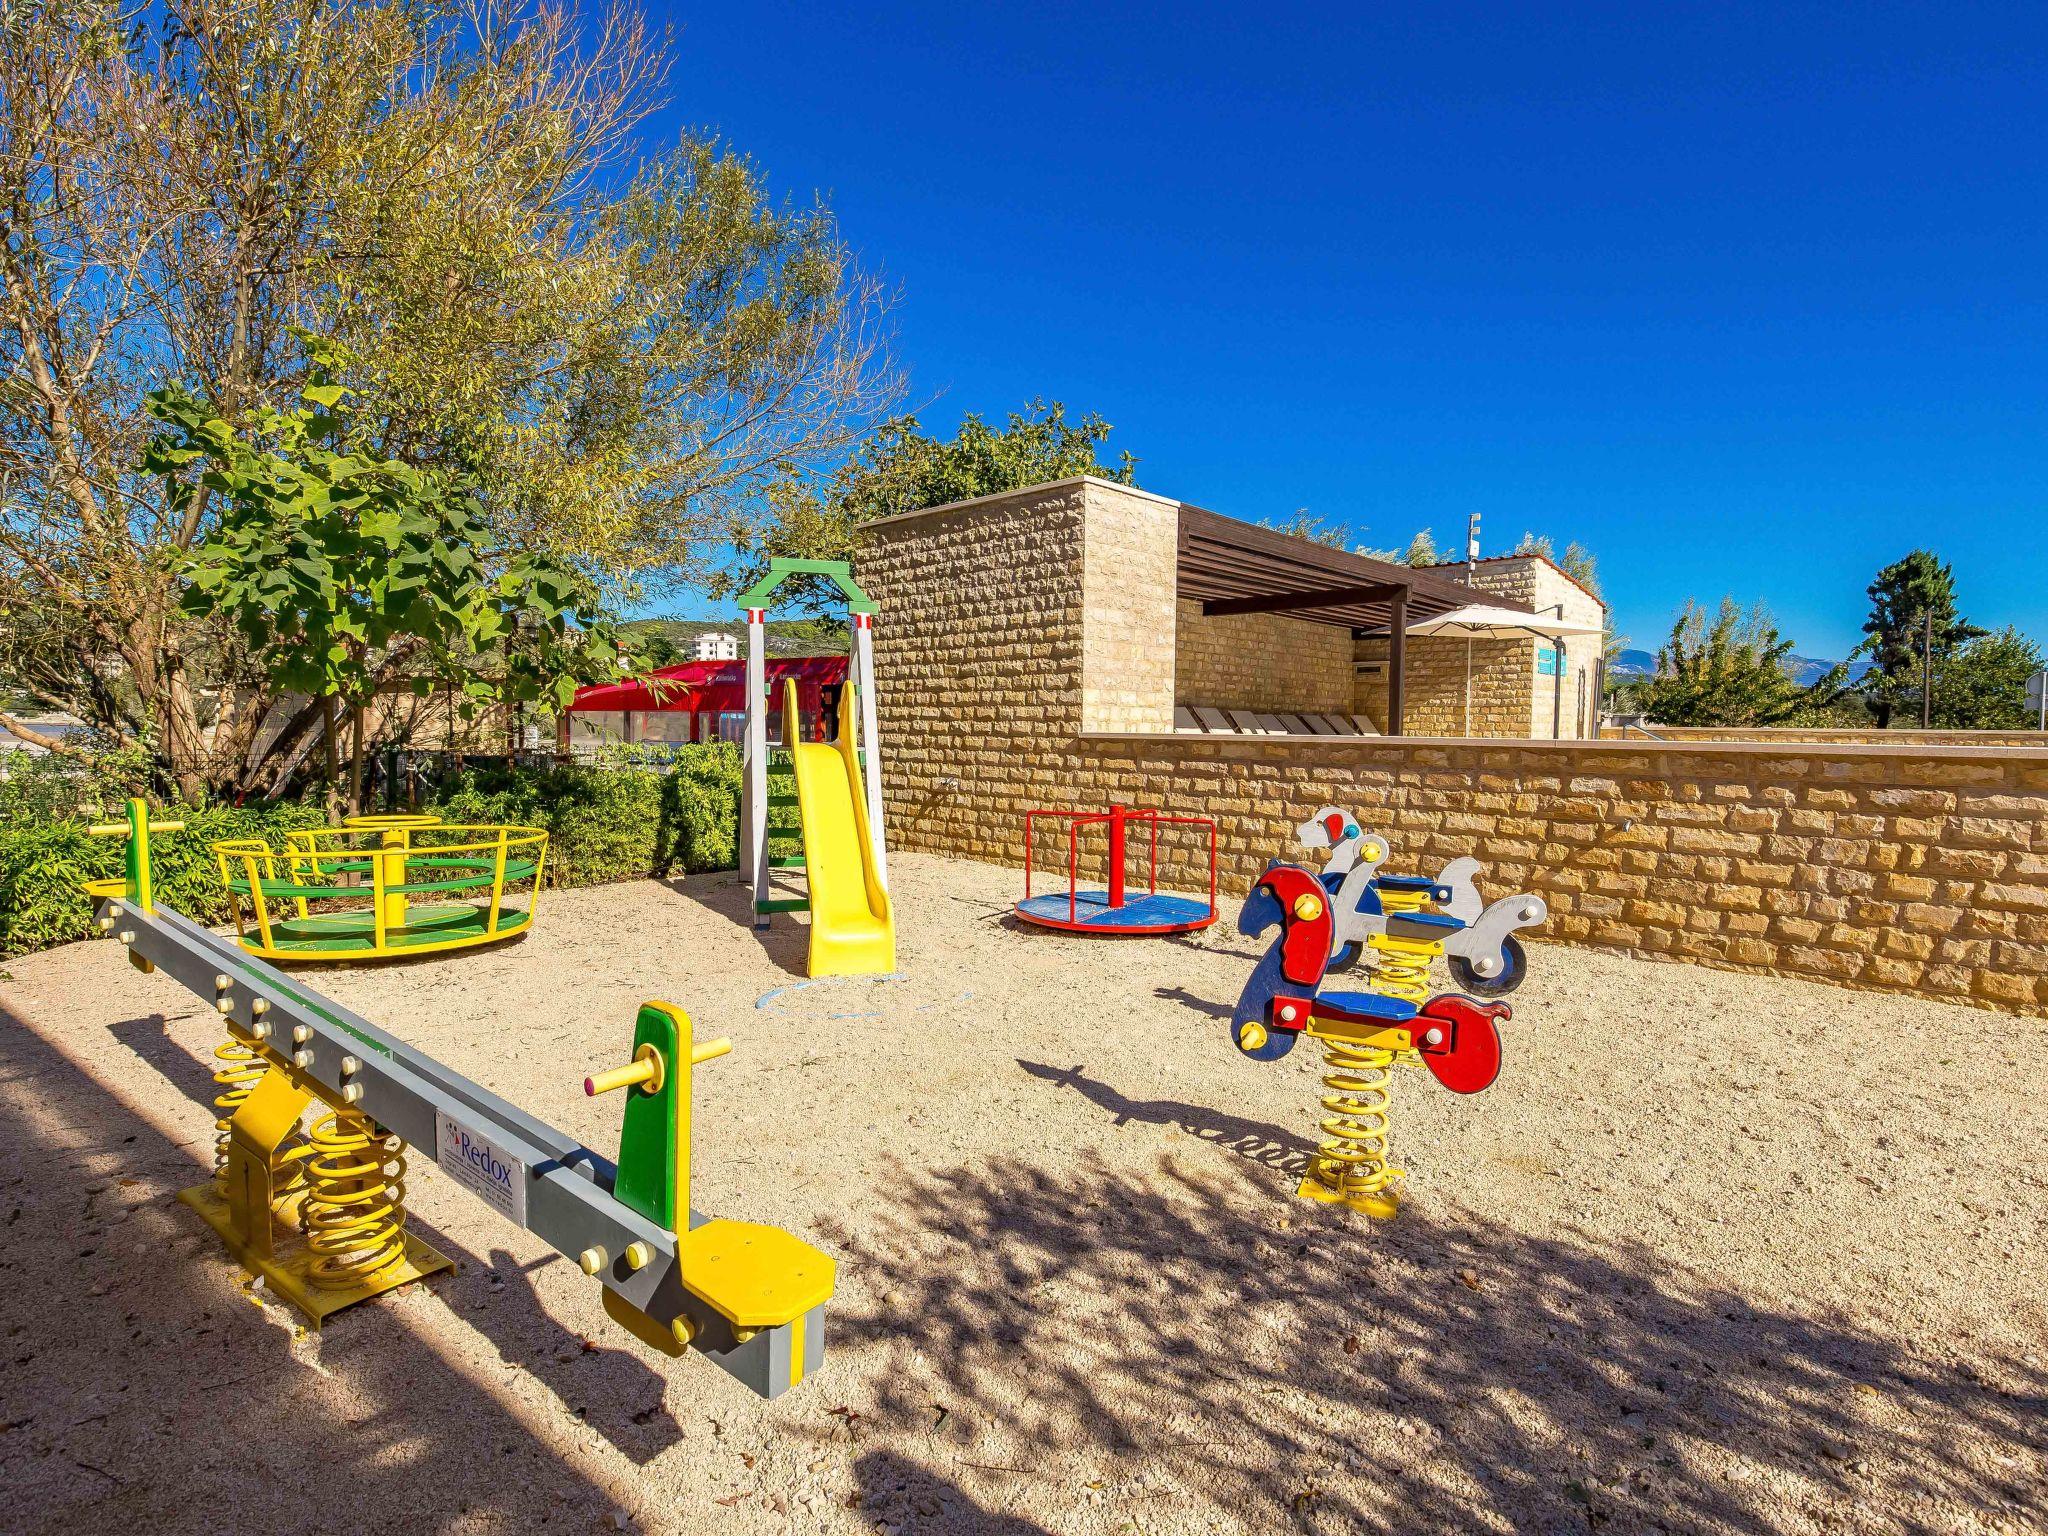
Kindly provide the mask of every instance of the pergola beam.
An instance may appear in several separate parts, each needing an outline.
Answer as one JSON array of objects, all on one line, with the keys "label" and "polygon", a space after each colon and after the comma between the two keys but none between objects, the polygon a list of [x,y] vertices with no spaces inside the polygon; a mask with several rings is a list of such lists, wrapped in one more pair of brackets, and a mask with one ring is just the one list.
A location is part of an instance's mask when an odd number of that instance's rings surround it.
[{"label": "pergola beam", "polygon": [[1203,601],[1202,610],[1205,616],[1221,616],[1343,606],[1363,602],[1384,602],[1399,599],[1405,602],[1407,586],[1390,583],[1368,583],[1308,590],[1272,593]]}]

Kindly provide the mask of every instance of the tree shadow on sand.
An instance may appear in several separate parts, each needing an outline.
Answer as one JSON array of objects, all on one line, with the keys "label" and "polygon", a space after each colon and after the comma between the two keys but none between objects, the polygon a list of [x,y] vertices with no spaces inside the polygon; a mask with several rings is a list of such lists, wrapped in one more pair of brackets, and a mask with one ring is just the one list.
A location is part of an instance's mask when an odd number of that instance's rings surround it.
[{"label": "tree shadow on sand", "polygon": [[[2021,1526],[2043,1494],[2039,1459],[2048,1448],[2048,1382],[2039,1366],[2009,1358],[1946,1363],[1854,1325],[1778,1307],[1671,1263],[1645,1244],[1560,1231],[1533,1236],[1412,1208],[1393,1224],[1286,1200],[1271,1175],[1243,1165],[1197,1165],[1169,1154],[1143,1175],[1090,1158],[1063,1161],[1059,1176],[1014,1158],[933,1175],[905,1172],[854,1231],[830,1234],[848,1266],[870,1272],[882,1303],[835,1314],[835,1337],[848,1344],[890,1343],[930,1364],[875,1375],[878,1424],[928,1426],[935,1396],[1001,1435],[1009,1459],[1038,1467],[1142,1469],[1154,1481],[1134,1497],[1173,1497],[1192,1530],[1195,1498],[1228,1529],[1671,1530],[1759,1533],[1830,1526],[1924,1532]],[[1100,1084],[1030,1066],[1102,1102]],[[1141,1120],[1149,1107],[1111,1099],[1104,1107]]]}]

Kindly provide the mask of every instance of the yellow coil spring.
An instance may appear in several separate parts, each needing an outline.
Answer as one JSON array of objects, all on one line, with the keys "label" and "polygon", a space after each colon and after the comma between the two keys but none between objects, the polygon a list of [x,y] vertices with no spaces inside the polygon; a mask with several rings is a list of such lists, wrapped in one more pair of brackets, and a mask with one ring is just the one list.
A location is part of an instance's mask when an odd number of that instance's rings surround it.
[{"label": "yellow coil spring", "polygon": [[212,1075],[219,1090],[213,1102],[218,1112],[215,1123],[214,1177],[217,1186],[225,1193],[227,1186],[228,1149],[231,1138],[231,1123],[237,1111],[253,1092],[257,1083],[268,1069],[268,1065],[253,1046],[231,1035],[213,1049],[218,1064]]},{"label": "yellow coil spring", "polygon": [[319,1118],[309,1135],[311,1154],[304,1166],[309,1186],[298,1216],[315,1258],[308,1275],[314,1285],[337,1290],[365,1282],[404,1259],[404,1143],[358,1112],[344,1108]]},{"label": "yellow coil spring", "polygon": [[1367,986],[1373,992],[1422,1005],[1430,995],[1428,977],[1431,960],[1440,950],[1441,946],[1433,942],[1399,939],[1386,935],[1374,935],[1370,942],[1379,962],[1367,978]]},{"label": "yellow coil spring", "polygon": [[1389,914],[1402,914],[1422,911],[1432,904],[1431,895],[1429,891],[1376,888],[1383,913]]},{"label": "yellow coil spring", "polygon": [[1356,1045],[1325,1039],[1325,1092],[1320,1102],[1327,1115],[1319,1122],[1323,1137],[1313,1169],[1316,1178],[1343,1198],[1376,1195],[1405,1173],[1388,1163],[1391,1070],[1396,1054],[1386,1049]]}]

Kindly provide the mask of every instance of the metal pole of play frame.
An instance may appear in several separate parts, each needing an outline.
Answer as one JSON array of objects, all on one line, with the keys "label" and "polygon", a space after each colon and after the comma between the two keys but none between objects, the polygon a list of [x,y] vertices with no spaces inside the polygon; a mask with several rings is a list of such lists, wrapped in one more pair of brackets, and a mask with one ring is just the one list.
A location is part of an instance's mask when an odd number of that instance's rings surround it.
[{"label": "metal pole of play frame", "polygon": [[757,929],[769,926],[769,914],[760,908],[769,893],[770,873],[767,856],[767,760],[765,676],[765,608],[746,609],[747,649],[745,672],[747,711],[745,730],[746,781],[745,786],[747,834],[750,859],[753,924]]},{"label": "metal pole of play frame", "polygon": [[1107,887],[1107,905],[1109,910],[1114,911],[1121,908],[1125,901],[1126,823],[1126,808],[1121,805],[1112,805],[1109,815]]},{"label": "metal pole of play frame", "polygon": [[1464,689],[1464,712],[1463,733],[1467,738],[1472,735],[1470,728],[1470,715],[1473,661],[1473,637],[1468,630],[1466,637],[1466,647]]},{"label": "metal pole of play frame", "polygon": [[878,732],[872,639],[874,614],[857,611],[851,615],[853,631],[853,680],[858,703],[860,739],[869,830],[876,876],[885,891],[889,885],[884,827],[882,772]]}]

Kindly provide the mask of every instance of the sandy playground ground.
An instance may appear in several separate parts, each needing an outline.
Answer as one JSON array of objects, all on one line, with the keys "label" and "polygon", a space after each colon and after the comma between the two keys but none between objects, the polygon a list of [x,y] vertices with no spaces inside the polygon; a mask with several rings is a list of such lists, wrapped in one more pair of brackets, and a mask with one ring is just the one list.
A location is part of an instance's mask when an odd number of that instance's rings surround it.
[{"label": "sandy playground ground", "polygon": [[637,1003],[670,998],[737,1049],[697,1072],[696,1205],[790,1227],[840,1258],[823,1369],[774,1405],[761,1403],[704,1361],[647,1356],[602,1316],[597,1285],[414,1159],[413,1220],[460,1270],[343,1314],[317,1334],[253,1296],[205,1226],[172,1199],[210,1160],[210,1008],[102,942],[10,962],[0,988],[0,1466],[6,1530],[901,1532],[1634,1531],[2038,1531],[2048,1504],[2048,1024],[1932,1003],[1540,946],[1516,1006],[1501,1083],[1471,1100],[1404,1072],[1396,1093],[1409,1206],[1394,1225],[1290,1199],[1310,1129],[1317,1052],[1265,1067],[1238,1057],[1222,1022],[1255,957],[1227,920],[1194,941],[1099,942],[1011,927],[1015,872],[910,855],[897,861],[901,978],[802,984],[801,922],[783,919],[763,945],[729,876],[550,894],[532,938],[494,953],[324,973],[315,985],[610,1154],[618,1106],[580,1094],[583,1073],[622,1058]]}]

